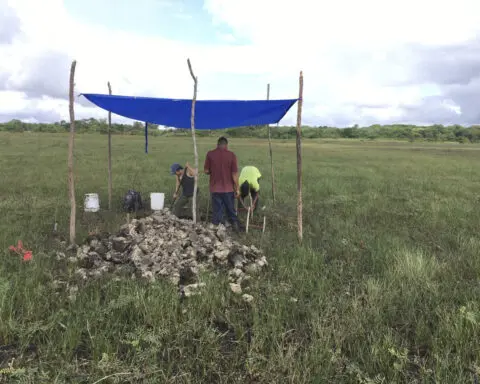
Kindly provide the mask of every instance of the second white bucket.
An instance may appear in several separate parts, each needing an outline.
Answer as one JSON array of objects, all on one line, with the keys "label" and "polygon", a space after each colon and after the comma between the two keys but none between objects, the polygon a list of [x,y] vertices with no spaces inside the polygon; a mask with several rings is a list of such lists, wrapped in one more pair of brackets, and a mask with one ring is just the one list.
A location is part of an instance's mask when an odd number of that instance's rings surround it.
[{"label": "second white bucket", "polygon": [[150,196],[151,205],[151,209],[155,211],[160,210],[162,210],[164,207],[164,201],[165,197],[164,193],[151,193]]},{"label": "second white bucket", "polygon": [[98,194],[95,193],[85,194],[84,207],[84,211],[87,212],[98,212],[100,208],[99,198]]}]

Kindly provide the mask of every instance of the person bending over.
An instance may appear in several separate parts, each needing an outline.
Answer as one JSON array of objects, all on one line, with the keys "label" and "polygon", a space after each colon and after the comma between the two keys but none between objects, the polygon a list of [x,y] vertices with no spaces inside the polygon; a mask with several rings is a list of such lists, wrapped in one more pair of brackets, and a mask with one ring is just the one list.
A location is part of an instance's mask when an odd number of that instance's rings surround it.
[{"label": "person bending over", "polygon": [[[173,213],[180,218],[187,218],[192,219],[192,208],[194,192],[195,175],[197,171],[196,169],[189,166],[188,161],[184,167],[177,163],[172,164],[170,168],[170,174],[176,176],[176,183],[175,192],[173,196],[174,201]],[[198,200],[197,198],[197,203],[196,209],[197,213],[197,217],[199,217]],[[179,194],[180,188],[182,189],[180,196]],[[197,196],[198,198],[198,187],[197,189]]]},{"label": "person bending over", "polygon": [[259,170],[254,166],[247,166],[243,167],[239,177],[240,191],[240,199],[245,206],[245,198],[250,195],[252,200],[252,207],[254,211],[259,204],[259,192],[260,186],[259,181],[262,176]]}]

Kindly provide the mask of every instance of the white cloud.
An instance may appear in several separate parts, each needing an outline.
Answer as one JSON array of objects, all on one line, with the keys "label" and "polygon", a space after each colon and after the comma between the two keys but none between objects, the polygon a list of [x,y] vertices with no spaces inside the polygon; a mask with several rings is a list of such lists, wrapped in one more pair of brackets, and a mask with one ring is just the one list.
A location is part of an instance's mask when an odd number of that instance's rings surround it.
[{"label": "white cloud", "polygon": [[233,34],[229,33],[218,33],[219,38],[223,41],[227,43],[233,43],[237,41],[237,40]]},{"label": "white cloud", "polygon": [[367,0],[362,1],[348,0],[324,1],[314,2],[307,0],[298,0],[294,2],[282,2],[274,0],[244,0],[240,2],[233,0],[205,0],[205,7],[214,17],[217,22],[229,24],[236,32],[266,46],[271,44],[286,47],[286,43],[299,44],[301,48],[334,48],[340,45],[355,47],[360,45],[377,48],[382,45],[390,45],[406,43],[443,44],[457,43],[473,38],[478,31],[476,25],[480,19],[478,2],[474,0],[443,1],[429,0],[405,0],[401,1]]},{"label": "white cloud", "polygon": [[[0,56],[5,59],[0,60],[0,101],[5,99],[0,116],[22,116],[26,119],[38,116],[68,119],[67,98],[69,65],[72,59],[77,59],[76,92],[107,93],[107,80],[112,83],[113,93],[178,98],[191,98],[192,85],[185,60],[190,58],[199,81],[199,98],[264,98],[266,83],[271,83],[271,98],[288,98],[298,96],[298,72],[303,69],[305,78],[304,104],[304,123],[320,125],[350,125],[426,119],[444,122],[464,118],[467,123],[479,117],[470,104],[475,92],[472,83],[480,89],[480,82],[470,81],[462,83],[461,75],[468,71],[471,79],[480,77],[476,70],[460,70],[460,64],[441,55],[443,51],[458,46],[463,47],[461,52],[471,52],[469,43],[478,37],[480,22],[480,4],[478,0],[418,1],[344,0],[315,2],[308,0],[289,2],[266,0],[204,0],[204,7],[218,26],[229,27],[232,33],[218,32],[223,38],[223,45],[198,45],[155,37],[148,37],[82,24],[68,14],[61,0],[0,0]],[[82,101],[77,108],[78,117],[103,116],[105,112],[88,106],[88,102]],[[462,55],[471,69],[475,60],[480,61],[480,48],[477,55]],[[283,122],[293,125],[296,111],[294,107]],[[165,1],[165,6],[172,9],[178,8],[180,14],[181,2]],[[427,116],[421,113],[424,104],[431,115]],[[245,39],[250,43],[244,45],[232,44]]]},{"label": "white cloud", "polygon": [[2,22],[0,25],[0,44],[5,43],[11,43],[16,34],[20,33],[18,17],[15,12],[8,5],[5,1],[0,1],[0,13],[2,16]]},{"label": "white cloud", "polygon": [[[235,34],[251,40],[252,44],[273,58],[267,61],[274,79],[281,84],[283,79],[299,69],[303,69],[305,74],[305,99],[322,106],[326,116],[342,112],[356,112],[357,116],[348,116],[353,120],[366,123],[376,119],[383,121],[408,118],[402,114],[402,106],[420,105],[425,97],[439,96],[439,88],[427,87],[418,76],[417,57],[410,47],[420,45],[438,48],[464,43],[479,36],[480,4],[475,0],[446,1],[422,0],[391,1],[377,0],[357,1],[353,0],[319,1],[299,0],[291,2],[245,0],[241,2],[233,0],[205,0],[205,6],[217,23],[229,25]],[[351,110],[348,105],[383,104],[383,108],[362,108]],[[439,100],[439,108],[451,108]]]}]

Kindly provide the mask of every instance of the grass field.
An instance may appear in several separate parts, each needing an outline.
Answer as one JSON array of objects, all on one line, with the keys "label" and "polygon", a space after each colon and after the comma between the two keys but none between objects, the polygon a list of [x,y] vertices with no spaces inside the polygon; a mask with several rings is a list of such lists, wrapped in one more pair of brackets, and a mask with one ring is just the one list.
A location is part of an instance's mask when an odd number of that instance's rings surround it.
[{"label": "grass field", "polygon": [[[228,290],[226,279],[212,277],[205,294],[180,303],[176,290],[166,282],[148,285],[132,280],[104,280],[81,285],[75,300],[69,300],[70,291],[56,289],[56,282],[75,280],[72,268],[65,260],[56,261],[51,234],[55,220],[60,230],[68,237],[67,136],[44,134],[0,134],[0,369],[0,382],[49,383],[107,383],[475,383],[480,375],[480,147],[472,145],[310,140],[304,142],[304,246],[296,245],[296,179],[295,142],[273,142],[278,200],[275,208],[271,205],[268,147],[267,141],[231,140],[231,149],[237,153],[240,165],[256,164],[263,172],[262,197],[269,213],[267,233],[261,242],[269,261],[269,271],[253,285],[254,304],[248,305]],[[103,208],[107,205],[106,136],[78,135],[76,143],[78,242],[91,230],[115,230],[126,219],[120,212],[122,196],[130,188],[138,189],[146,198],[151,191],[173,192],[174,181],[168,172],[170,163],[193,161],[191,139],[150,138],[150,152],[146,156],[142,137],[113,137],[113,162],[115,213],[83,214],[82,207],[84,193],[98,192]],[[33,261],[24,263],[7,249],[21,239],[33,253]],[[199,141],[200,163],[215,143],[214,137]],[[259,243],[261,238],[252,232],[244,241]],[[206,177],[201,178],[201,190],[205,199]]]}]

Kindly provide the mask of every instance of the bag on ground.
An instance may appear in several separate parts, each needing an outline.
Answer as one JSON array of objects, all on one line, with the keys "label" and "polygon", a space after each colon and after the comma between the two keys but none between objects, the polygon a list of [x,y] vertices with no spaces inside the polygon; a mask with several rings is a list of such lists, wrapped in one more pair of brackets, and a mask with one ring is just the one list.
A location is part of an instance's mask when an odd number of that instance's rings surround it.
[{"label": "bag on ground", "polygon": [[129,190],[125,196],[124,198],[124,202],[123,206],[125,211],[128,212],[139,211],[137,210],[143,209],[143,204],[140,193],[134,190]]}]

